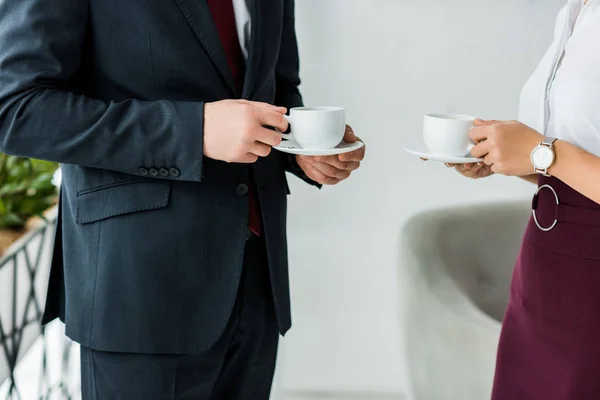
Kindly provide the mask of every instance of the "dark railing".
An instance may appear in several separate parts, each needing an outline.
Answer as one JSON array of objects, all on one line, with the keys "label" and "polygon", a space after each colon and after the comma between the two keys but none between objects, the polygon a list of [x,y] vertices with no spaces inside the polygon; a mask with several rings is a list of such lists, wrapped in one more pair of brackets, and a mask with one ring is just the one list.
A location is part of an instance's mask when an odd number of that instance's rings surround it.
[{"label": "dark railing", "polygon": [[[47,328],[40,325],[45,300],[47,280],[50,266],[52,242],[57,217],[52,216],[47,222],[32,230],[0,259],[0,384],[7,399],[18,400],[51,399],[72,399],[76,390],[69,385],[72,344],[69,340],[53,340],[49,344]],[[16,370],[21,360],[37,363],[35,376],[29,376],[26,381],[19,380]],[[59,364],[54,359],[49,367],[49,353],[56,354],[57,350],[61,353],[62,360]],[[35,343],[41,350],[32,357],[27,353]],[[55,365],[60,365],[59,379],[50,379],[57,374]],[[35,397],[31,397],[31,388],[37,386]]]}]

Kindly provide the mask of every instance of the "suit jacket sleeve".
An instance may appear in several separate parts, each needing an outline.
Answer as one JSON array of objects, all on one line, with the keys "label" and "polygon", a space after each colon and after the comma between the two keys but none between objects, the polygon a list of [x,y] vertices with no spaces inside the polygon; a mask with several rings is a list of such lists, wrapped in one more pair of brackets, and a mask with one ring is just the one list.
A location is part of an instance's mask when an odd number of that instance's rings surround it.
[{"label": "suit jacket sleeve", "polygon": [[0,0],[0,151],[16,155],[42,159],[63,163],[111,170],[141,176],[140,166],[178,168],[181,175],[169,179],[200,181],[202,174],[204,104],[200,102],[154,101],[129,100],[117,102],[98,100],[69,90],[69,84],[79,68],[89,13],[88,0],[41,1],[37,0]]},{"label": "suit jacket sleeve", "polygon": [[[275,104],[285,107],[289,109],[303,106],[303,100],[299,88],[301,82],[299,76],[299,54],[295,28],[295,0],[285,0],[284,7],[284,14],[282,38],[276,70],[276,97]],[[309,178],[298,165],[294,155],[285,155],[286,159],[287,170],[306,182],[319,188],[322,186]]]}]

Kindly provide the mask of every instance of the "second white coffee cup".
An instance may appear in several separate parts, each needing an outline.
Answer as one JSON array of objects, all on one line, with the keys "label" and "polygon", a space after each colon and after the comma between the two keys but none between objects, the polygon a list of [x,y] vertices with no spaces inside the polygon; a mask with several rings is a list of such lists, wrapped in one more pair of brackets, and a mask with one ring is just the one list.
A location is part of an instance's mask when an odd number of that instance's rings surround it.
[{"label": "second white coffee cup", "polygon": [[435,155],[440,155],[456,157],[466,157],[470,155],[470,151],[474,145],[469,135],[474,123],[475,118],[467,115],[453,114],[427,114],[424,118],[423,138],[429,152]]},{"label": "second white coffee cup", "polygon": [[344,108],[338,107],[300,107],[296,108],[291,108],[289,116],[285,116],[290,125],[290,133],[281,135],[286,139],[294,140],[304,149],[332,149],[339,145],[343,139],[346,127],[346,113]]}]

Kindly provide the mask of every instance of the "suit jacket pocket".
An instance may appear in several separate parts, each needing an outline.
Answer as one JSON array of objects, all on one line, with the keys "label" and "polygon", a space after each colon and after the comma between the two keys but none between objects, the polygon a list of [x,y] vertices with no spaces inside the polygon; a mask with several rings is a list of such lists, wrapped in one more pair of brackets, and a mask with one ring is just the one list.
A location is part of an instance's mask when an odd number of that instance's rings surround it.
[{"label": "suit jacket pocket", "polygon": [[86,224],[121,215],[138,212],[163,208],[168,206],[171,189],[171,184],[169,181],[153,180],[136,180],[84,191],[79,193],[77,197],[77,216],[76,221],[80,224]]}]

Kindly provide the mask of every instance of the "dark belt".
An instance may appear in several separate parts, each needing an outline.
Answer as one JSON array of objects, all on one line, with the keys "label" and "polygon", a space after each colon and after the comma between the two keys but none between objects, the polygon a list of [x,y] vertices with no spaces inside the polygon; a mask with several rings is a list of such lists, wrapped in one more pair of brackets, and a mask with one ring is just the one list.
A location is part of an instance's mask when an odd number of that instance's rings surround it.
[{"label": "dark belt", "polygon": [[[593,226],[600,226],[600,209],[594,209],[561,204],[556,190],[550,185],[546,184],[547,185],[540,186],[533,198],[532,205],[532,212],[535,223],[540,230],[547,232],[555,228],[558,222],[562,222],[579,224]],[[544,189],[549,190],[553,193],[556,205],[554,218],[554,222],[548,227],[542,227],[538,220],[536,213],[538,206],[539,193]]]}]

